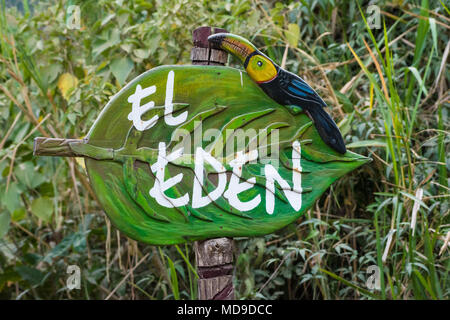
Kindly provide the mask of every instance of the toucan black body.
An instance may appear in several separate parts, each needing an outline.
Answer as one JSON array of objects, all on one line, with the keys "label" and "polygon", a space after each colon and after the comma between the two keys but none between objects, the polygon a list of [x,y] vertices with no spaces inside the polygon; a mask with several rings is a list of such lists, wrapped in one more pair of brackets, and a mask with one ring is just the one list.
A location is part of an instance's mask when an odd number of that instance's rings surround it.
[{"label": "toucan black body", "polygon": [[[323,108],[327,106],[320,97],[305,81],[298,76],[283,69],[279,68],[277,76],[272,80],[267,82],[259,83],[258,84],[268,96],[278,103],[285,106],[297,106],[304,110],[312,120],[320,136],[325,143],[335,150],[342,154],[346,153],[346,148],[341,134],[336,124],[330,116]],[[294,109],[290,107],[290,111],[295,113]]]},{"label": "toucan black body", "polygon": [[222,33],[210,36],[208,39],[213,45],[229,52],[240,59],[249,75],[269,97],[279,104],[287,107],[291,112],[295,114],[303,110],[312,120],[322,140],[329,146],[343,155],[346,151],[345,144],[341,134],[336,124],[330,116],[324,109],[327,105],[323,100],[303,79],[296,75],[281,68],[244,38],[232,34]]}]

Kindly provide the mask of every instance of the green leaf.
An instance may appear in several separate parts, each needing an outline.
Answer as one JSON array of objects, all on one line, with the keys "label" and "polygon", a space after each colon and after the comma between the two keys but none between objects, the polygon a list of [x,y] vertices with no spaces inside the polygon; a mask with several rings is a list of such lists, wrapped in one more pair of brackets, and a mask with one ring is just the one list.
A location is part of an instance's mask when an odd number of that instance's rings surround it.
[{"label": "green leaf", "polygon": [[342,136],[344,136],[344,137],[349,133],[351,129],[351,125],[353,121],[355,112],[350,113],[352,114],[347,114],[338,124],[338,126],[341,132]]},{"label": "green leaf", "polygon": [[425,86],[421,76],[420,75],[418,71],[415,67],[408,67],[408,69],[412,72],[418,83],[420,88],[422,88],[422,89],[426,96],[427,94],[428,96],[428,92]]},{"label": "green leaf", "polygon": [[436,49],[438,48],[437,34],[436,21],[434,18],[429,18],[430,28],[432,33],[433,43],[433,44]]},{"label": "green leaf", "polygon": [[11,214],[11,219],[12,221],[17,222],[25,218],[26,216],[26,212],[25,208],[22,207],[17,209]]},{"label": "green leaf", "polygon": [[45,182],[45,176],[36,171],[33,163],[31,162],[26,162],[19,164],[16,170],[15,169],[15,174],[17,178],[22,184],[31,189],[35,188]]},{"label": "green leaf", "polygon": [[4,213],[0,213],[0,239],[2,239],[7,233],[8,232],[11,219],[10,213],[8,212],[2,212]]},{"label": "green leaf", "polygon": [[180,299],[178,283],[177,274],[173,261],[171,260],[169,256],[166,255],[169,265],[169,270],[171,285],[175,300],[179,300]]},{"label": "green leaf", "polygon": [[386,141],[378,140],[363,140],[359,141],[353,142],[345,146],[350,149],[354,148],[365,147],[381,147],[385,148],[387,145]]},{"label": "green leaf", "polygon": [[134,55],[139,58],[141,59],[145,59],[149,57],[150,53],[150,51],[146,49],[137,49],[133,50]]},{"label": "green leaf", "polygon": [[127,57],[123,57],[125,58],[114,59],[110,65],[110,69],[117,80],[121,86],[124,84],[128,76],[132,70],[134,66],[133,62]]},{"label": "green leaf", "polygon": [[15,133],[14,140],[15,143],[20,143],[25,136],[29,131],[30,123],[27,122],[22,125],[18,131],[16,135]]},{"label": "green leaf", "polygon": [[298,25],[296,24],[290,24],[289,23],[288,28],[285,32],[285,35],[289,44],[290,47],[295,48],[297,47],[300,36],[300,30]]},{"label": "green leaf", "polygon": [[44,257],[43,261],[50,263],[51,263],[53,258],[56,258],[63,255],[64,254],[72,247],[74,241],[75,235],[76,234],[70,234],[63,239]]},{"label": "green leaf", "polygon": [[178,245],[175,245],[175,246],[177,250],[180,254],[190,270],[192,271],[196,278],[198,278],[198,276],[197,272],[190,262],[189,260],[181,250]]},{"label": "green leaf", "polygon": [[75,113],[69,113],[67,116],[68,119],[72,125],[76,125],[77,114]]},{"label": "green leaf", "polygon": [[47,66],[40,68],[40,72],[42,75],[44,81],[49,84],[53,82],[61,71],[62,69],[61,65],[55,62],[56,61],[51,61],[53,62]]},{"label": "green leaf", "polygon": [[423,201],[419,199],[414,195],[412,195],[406,192],[402,191],[400,191],[400,193],[409,198],[415,202],[417,202],[421,206],[428,210],[430,209]]},{"label": "green leaf", "polygon": [[348,113],[350,113],[354,111],[354,107],[353,104],[347,96],[348,95],[343,94],[339,91],[338,90],[334,90],[335,94],[338,99],[339,102],[343,104],[343,106],[344,110]]},{"label": "green leaf", "polygon": [[53,206],[53,202],[51,198],[45,197],[39,197],[41,198],[34,199],[31,205],[31,210],[34,215],[46,222],[49,222],[52,216],[54,207]]},{"label": "green leaf", "polygon": [[80,224],[78,228],[78,231],[68,235],[61,240],[44,258],[43,261],[50,263],[52,262],[52,259],[59,257],[66,254],[71,248],[77,253],[81,253],[85,251],[87,247],[87,237],[91,230],[89,228],[93,218],[93,214],[89,214],[85,216],[84,223]]},{"label": "green leaf", "polygon": [[337,280],[348,286],[353,288],[363,294],[374,299],[380,299],[380,297],[378,295],[374,294],[367,290],[362,288],[343,278],[339,276],[334,273],[324,269],[320,268],[320,271]]},{"label": "green leaf", "polygon": [[121,42],[120,35],[120,31],[115,28],[111,31],[110,35],[103,35],[93,43],[93,50],[92,52],[94,58],[98,57],[99,55],[108,49],[120,43]]},{"label": "green leaf", "polygon": [[45,274],[40,271],[37,269],[33,268],[23,265],[19,266],[18,265],[15,269],[17,272],[22,278],[24,280],[28,282],[33,286],[36,286],[42,283],[45,278]]},{"label": "green leaf", "polygon": [[4,194],[2,202],[8,210],[11,214],[12,213],[17,209],[20,207],[21,203],[20,197],[21,191],[17,183],[16,182],[12,182],[9,186],[7,191]]},{"label": "green leaf", "polygon": [[117,14],[114,13],[110,14],[102,20],[101,25],[102,27],[112,20],[116,15]]}]

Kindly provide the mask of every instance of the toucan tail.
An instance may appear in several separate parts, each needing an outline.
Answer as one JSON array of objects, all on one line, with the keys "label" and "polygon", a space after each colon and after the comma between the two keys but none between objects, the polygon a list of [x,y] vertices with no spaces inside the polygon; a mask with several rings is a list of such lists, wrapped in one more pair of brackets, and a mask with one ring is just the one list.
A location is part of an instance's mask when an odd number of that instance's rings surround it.
[{"label": "toucan tail", "polygon": [[314,106],[306,109],[312,119],[317,130],[320,136],[325,143],[332,148],[343,155],[346,151],[345,143],[342,136],[336,124],[328,113],[322,107]]}]

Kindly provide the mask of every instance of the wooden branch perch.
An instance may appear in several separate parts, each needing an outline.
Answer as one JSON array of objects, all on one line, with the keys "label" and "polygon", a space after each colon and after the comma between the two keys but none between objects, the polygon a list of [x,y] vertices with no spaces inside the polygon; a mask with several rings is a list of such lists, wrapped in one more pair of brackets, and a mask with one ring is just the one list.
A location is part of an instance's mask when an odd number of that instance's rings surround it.
[{"label": "wooden branch perch", "polygon": [[54,138],[36,137],[34,143],[34,156],[47,156],[70,157],[87,157],[99,160],[113,160],[113,149],[98,147],[88,144],[87,140],[83,139],[70,139]]}]

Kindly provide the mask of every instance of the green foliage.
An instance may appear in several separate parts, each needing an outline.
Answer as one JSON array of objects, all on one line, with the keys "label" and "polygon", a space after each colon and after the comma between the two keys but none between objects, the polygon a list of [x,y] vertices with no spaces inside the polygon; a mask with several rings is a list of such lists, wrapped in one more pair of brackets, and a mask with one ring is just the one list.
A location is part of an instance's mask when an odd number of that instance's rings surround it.
[{"label": "green foliage", "polygon": [[[448,146],[449,136],[448,5],[443,1],[378,1],[381,11],[381,29],[369,29],[368,3],[324,1],[301,1],[267,2],[259,0],[174,1],[28,1],[19,7],[1,5],[0,20],[0,259],[0,298],[15,299],[97,299],[108,298],[196,299],[196,280],[192,245],[155,248],[139,244],[117,233],[104,217],[89,186],[82,160],[32,157],[33,138],[37,136],[80,138],[85,135],[106,103],[124,84],[145,71],[162,64],[190,64],[191,31],[200,25],[214,25],[248,38],[273,59],[290,71],[301,75],[323,96],[344,134],[347,145],[355,152],[371,157],[375,161],[338,180],[303,217],[276,233],[261,238],[237,238],[235,285],[237,298],[279,299],[365,299],[375,297],[390,299],[448,299],[450,259],[446,239],[449,232]],[[82,270],[81,290],[68,291],[65,287],[67,265],[77,264]],[[367,268],[377,264],[382,270],[382,291],[366,288]],[[79,4],[81,10],[80,29],[68,29],[69,4]],[[230,66],[240,66],[230,59]]]}]

